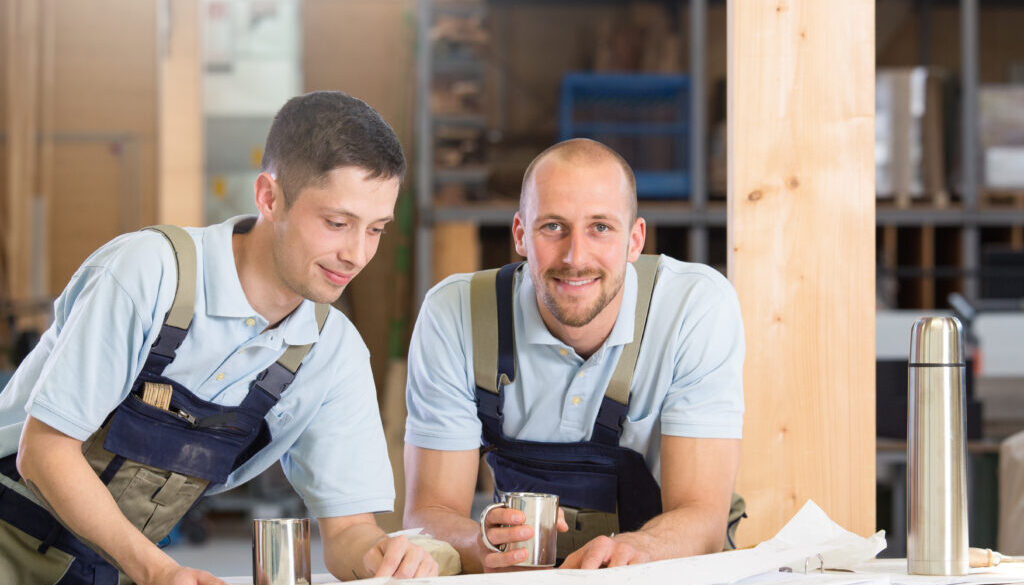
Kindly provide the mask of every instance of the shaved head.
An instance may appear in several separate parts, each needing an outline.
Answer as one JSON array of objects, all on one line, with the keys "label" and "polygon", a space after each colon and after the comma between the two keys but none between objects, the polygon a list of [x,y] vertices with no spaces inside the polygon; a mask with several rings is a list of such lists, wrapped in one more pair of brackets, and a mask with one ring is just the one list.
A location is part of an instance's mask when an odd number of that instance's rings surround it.
[{"label": "shaved head", "polygon": [[609,147],[599,142],[585,138],[575,138],[558,143],[546,149],[535,158],[526,169],[523,180],[520,197],[520,210],[524,209],[531,199],[529,194],[533,192],[531,185],[537,167],[543,162],[550,159],[563,163],[582,167],[606,164],[616,165],[621,169],[625,185],[623,194],[629,198],[633,221],[637,218],[637,204],[635,178],[632,169],[622,156]]}]

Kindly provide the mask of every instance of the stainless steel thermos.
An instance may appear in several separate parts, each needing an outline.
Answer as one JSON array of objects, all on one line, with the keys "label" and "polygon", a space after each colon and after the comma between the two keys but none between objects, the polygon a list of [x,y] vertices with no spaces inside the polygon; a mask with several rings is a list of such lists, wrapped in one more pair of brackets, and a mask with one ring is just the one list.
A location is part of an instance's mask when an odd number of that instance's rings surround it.
[{"label": "stainless steel thermos", "polygon": [[969,572],[965,410],[965,360],[960,322],[953,317],[930,317],[917,320],[912,327],[908,377],[907,480],[907,551],[908,573],[923,575],[965,575]]}]

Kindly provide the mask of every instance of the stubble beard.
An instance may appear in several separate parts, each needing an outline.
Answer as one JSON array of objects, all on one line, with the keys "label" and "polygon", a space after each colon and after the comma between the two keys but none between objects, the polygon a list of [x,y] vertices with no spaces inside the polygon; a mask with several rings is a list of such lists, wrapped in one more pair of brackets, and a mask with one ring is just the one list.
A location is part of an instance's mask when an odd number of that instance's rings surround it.
[{"label": "stubble beard", "polygon": [[[274,267],[280,281],[290,290],[305,299],[315,303],[332,304],[338,300],[345,288],[331,290],[327,293],[317,292],[310,284],[303,282],[300,278],[296,278],[288,271],[288,267],[295,267],[295,263],[284,257],[279,248],[275,248],[274,255]],[[311,275],[311,279],[322,278],[325,282],[325,286],[330,286],[319,272],[320,268],[313,263],[312,270],[318,274]]]},{"label": "stubble beard", "polygon": [[607,274],[599,271],[584,271],[578,272],[568,271],[548,270],[545,274],[542,300],[544,304],[557,321],[569,327],[579,328],[587,325],[603,311],[615,297],[622,288],[624,281],[624,273],[608,286],[601,289],[601,294],[588,306],[582,305],[578,302],[569,301],[560,303],[552,291],[553,287],[548,285],[555,278],[564,279],[576,279],[599,278],[599,283],[609,283]]}]

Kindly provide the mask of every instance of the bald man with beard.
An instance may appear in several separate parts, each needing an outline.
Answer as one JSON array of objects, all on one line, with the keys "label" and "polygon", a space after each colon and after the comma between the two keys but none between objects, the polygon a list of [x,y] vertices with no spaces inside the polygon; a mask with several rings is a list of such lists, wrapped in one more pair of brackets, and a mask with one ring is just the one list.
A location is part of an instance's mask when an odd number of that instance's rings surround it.
[{"label": "bald man with beard", "polygon": [[[524,175],[519,208],[512,225],[515,248],[527,260],[495,271],[451,275],[429,291],[419,314],[410,347],[405,461],[407,484],[405,525],[421,527],[456,546],[466,572],[506,570],[526,559],[526,549],[493,552],[483,544],[479,522],[469,516],[483,448],[499,492],[520,491],[555,493],[561,498],[558,553],[563,569],[617,566],[719,551],[731,544],[731,535],[742,512],[742,501],[732,496],[739,460],[743,410],[742,369],[745,347],[738,301],[730,283],[715,269],[662,256],[643,256],[646,222],[638,216],[634,174],[625,160],[609,147],[585,138],[552,145],[532,162]],[[489,541],[498,545],[528,540],[533,534],[520,511],[497,507],[484,518]]]}]

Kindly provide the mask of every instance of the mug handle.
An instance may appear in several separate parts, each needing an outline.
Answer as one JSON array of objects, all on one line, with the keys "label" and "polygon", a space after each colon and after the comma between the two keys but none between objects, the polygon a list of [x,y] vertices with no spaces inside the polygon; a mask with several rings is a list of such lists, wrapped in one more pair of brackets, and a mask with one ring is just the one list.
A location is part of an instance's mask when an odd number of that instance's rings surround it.
[{"label": "mug handle", "polygon": [[504,548],[498,548],[489,541],[486,532],[486,526],[485,521],[488,514],[493,509],[501,507],[507,507],[505,502],[497,502],[491,504],[484,509],[481,514],[479,520],[483,544],[492,551],[502,553],[500,552],[505,552]]}]

